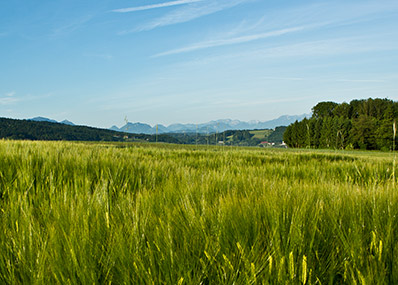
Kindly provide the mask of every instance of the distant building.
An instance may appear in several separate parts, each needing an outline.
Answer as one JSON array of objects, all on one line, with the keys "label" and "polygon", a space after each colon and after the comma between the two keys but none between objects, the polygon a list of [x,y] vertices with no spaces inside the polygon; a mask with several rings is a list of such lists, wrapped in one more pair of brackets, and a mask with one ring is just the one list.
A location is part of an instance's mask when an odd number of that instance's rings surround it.
[{"label": "distant building", "polygon": [[281,147],[288,148],[287,144],[283,141],[282,142],[280,145]]},{"label": "distant building", "polygon": [[260,144],[261,147],[274,146],[275,144],[276,143],[272,143],[267,141],[262,141]]}]

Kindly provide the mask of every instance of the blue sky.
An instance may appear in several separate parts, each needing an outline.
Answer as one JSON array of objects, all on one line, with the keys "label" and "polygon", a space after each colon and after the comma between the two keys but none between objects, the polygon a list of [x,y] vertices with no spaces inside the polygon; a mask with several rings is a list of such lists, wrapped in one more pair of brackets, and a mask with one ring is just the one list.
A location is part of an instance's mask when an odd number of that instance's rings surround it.
[{"label": "blue sky", "polygon": [[293,115],[307,113],[318,101],[348,102],[353,99],[376,97],[398,100],[398,1],[335,0],[331,1],[235,0],[122,0],[58,0],[11,0],[0,2],[0,116],[19,119],[43,116],[58,120],[68,119],[77,124],[108,128],[112,125],[123,126],[125,118],[132,122],[145,122],[150,124],[199,123],[222,118],[265,121],[287,114]]}]

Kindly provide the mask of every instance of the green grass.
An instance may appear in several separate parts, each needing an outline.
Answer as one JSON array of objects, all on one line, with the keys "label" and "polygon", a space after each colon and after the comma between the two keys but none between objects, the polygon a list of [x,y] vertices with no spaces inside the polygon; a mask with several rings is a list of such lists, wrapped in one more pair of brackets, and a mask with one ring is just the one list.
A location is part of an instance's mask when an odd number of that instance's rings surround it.
[{"label": "green grass", "polygon": [[272,132],[272,130],[268,129],[264,129],[266,130],[254,130],[250,131],[250,134],[254,134],[253,138],[260,139],[266,139]]},{"label": "green grass", "polygon": [[0,141],[0,284],[53,284],[62,283],[95,284],[99,283],[130,284],[322,284],[393,284],[398,282],[398,241],[398,189],[394,189],[392,153],[294,150],[141,144],[109,143],[96,144],[61,142],[34,142]]}]

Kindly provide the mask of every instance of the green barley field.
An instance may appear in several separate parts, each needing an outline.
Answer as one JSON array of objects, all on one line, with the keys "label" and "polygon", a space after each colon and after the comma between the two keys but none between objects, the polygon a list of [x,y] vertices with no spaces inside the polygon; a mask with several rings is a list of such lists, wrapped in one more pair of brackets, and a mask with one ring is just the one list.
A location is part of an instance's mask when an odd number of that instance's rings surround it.
[{"label": "green barley field", "polygon": [[7,284],[398,284],[398,191],[393,153],[269,149],[136,144],[6,141],[0,143],[0,284]]}]

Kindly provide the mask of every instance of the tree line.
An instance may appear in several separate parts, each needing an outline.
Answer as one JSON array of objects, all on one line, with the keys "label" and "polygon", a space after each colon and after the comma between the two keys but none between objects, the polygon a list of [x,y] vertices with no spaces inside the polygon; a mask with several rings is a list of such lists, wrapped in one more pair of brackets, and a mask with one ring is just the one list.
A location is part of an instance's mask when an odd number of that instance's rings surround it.
[{"label": "tree line", "polygon": [[388,99],[371,99],[353,100],[349,103],[344,102],[340,104],[333,102],[321,102],[312,108],[312,114],[311,118],[296,122],[288,126],[284,134],[284,141],[289,147],[300,148],[307,148],[352,149],[377,150],[382,150],[387,151],[396,148],[395,143],[395,123],[398,118],[398,103]]},{"label": "tree line", "polygon": [[186,133],[169,133],[170,136],[177,139],[181,144],[207,144],[212,145],[221,143],[225,145],[236,146],[258,146],[262,141],[266,141],[277,144],[281,144],[283,140],[283,135],[287,126],[278,126],[274,130],[268,129],[263,130],[265,131],[269,131],[269,136],[266,135],[262,138],[255,137],[252,130],[227,130],[223,132],[217,133],[206,134]]},{"label": "tree line", "polygon": [[178,143],[178,140],[167,135],[160,135],[156,137],[152,135],[137,134],[125,133],[109,130],[83,126],[72,126],[59,123],[24,120],[20,120],[4,118],[0,118],[0,139],[29,140],[54,140],[77,141],[146,141],[153,142],[157,141],[162,142]]},{"label": "tree line", "polygon": [[258,146],[263,141],[273,142],[278,144],[282,142],[284,132],[286,127],[276,127],[275,130],[269,130],[269,135],[263,138],[256,138],[250,130],[229,130],[219,133],[206,134],[186,133],[173,133],[154,135],[127,133],[116,131],[85,126],[75,126],[57,123],[43,121],[21,120],[5,118],[0,118],[0,139],[23,140],[54,140],[77,141],[108,141],[131,142],[161,142],[179,144],[191,144],[214,145],[220,142],[226,145],[243,146]]}]

